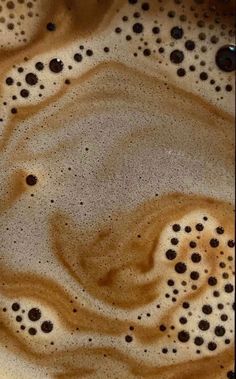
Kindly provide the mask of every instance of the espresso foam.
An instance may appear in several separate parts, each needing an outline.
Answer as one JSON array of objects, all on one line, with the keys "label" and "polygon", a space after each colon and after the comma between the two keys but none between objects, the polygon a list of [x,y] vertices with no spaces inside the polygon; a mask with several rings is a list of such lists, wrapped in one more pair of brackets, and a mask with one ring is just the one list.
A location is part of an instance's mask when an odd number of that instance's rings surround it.
[{"label": "espresso foam", "polygon": [[[3,108],[0,172],[1,254],[0,316],[1,324],[1,374],[3,378],[27,378],[36,377],[146,378],[223,378],[232,377],[233,333],[233,254],[234,250],[233,211],[233,128],[232,91],[223,90],[226,85],[233,85],[233,74],[220,71],[213,59],[219,47],[232,42],[230,16],[223,16],[226,27],[213,20],[223,15],[222,7],[210,14],[204,26],[198,27],[193,12],[201,14],[205,5],[194,4],[194,10],[185,10],[178,4],[141,3],[133,1],[108,3],[99,7],[92,1],[77,10],[80,23],[76,23],[75,3],[65,6],[61,3],[52,19],[50,11],[40,22],[37,42],[27,44],[27,51],[15,51],[11,58],[16,67],[9,70],[9,59],[3,63],[1,97],[7,104]],[[197,35],[202,31],[208,32],[211,22],[220,41],[211,44],[204,54],[207,70],[221,87],[222,99],[209,82],[198,78],[202,70],[198,67],[181,78],[175,71],[193,64],[192,55],[199,53],[201,46]],[[177,48],[185,53],[184,63],[179,66],[170,62],[169,54]],[[184,29],[184,37],[173,40],[169,31],[177,25]],[[196,41],[196,50],[189,52],[183,47],[187,39]],[[159,52],[158,36],[166,52]],[[92,32],[87,33],[85,19]]]}]

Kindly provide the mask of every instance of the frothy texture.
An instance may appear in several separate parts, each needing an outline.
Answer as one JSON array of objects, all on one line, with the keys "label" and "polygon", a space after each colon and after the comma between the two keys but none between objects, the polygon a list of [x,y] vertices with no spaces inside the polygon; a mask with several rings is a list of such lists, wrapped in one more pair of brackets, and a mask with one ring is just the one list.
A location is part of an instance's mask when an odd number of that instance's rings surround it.
[{"label": "frothy texture", "polygon": [[234,38],[234,5],[229,1],[142,1],[134,0],[100,1],[57,1],[23,1],[0,2],[1,79],[0,92],[0,258],[0,378],[159,378],[163,379],[212,378],[233,378],[234,278],[234,211],[233,207],[234,181],[234,90],[235,53]]}]

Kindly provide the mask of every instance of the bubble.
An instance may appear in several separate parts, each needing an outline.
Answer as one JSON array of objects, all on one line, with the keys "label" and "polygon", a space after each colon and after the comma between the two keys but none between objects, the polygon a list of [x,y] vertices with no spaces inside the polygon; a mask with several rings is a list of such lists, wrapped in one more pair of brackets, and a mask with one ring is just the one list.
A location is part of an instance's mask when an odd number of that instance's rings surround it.
[{"label": "bubble", "polygon": [[217,234],[221,234],[219,235],[224,234],[224,228],[222,227],[217,227],[216,230]]},{"label": "bubble", "polygon": [[175,271],[180,274],[182,274],[186,272],[187,268],[186,264],[182,262],[178,262],[175,266]]},{"label": "bubble", "polygon": [[28,314],[28,318],[32,321],[38,321],[41,317],[41,311],[37,308],[33,308],[29,310]]},{"label": "bubble", "polygon": [[179,341],[185,343],[189,341],[190,337],[189,333],[187,331],[183,330],[178,333],[178,337]]},{"label": "bubble", "polygon": [[133,341],[133,337],[129,335],[127,335],[126,337],[125,335],[125,340],[127,343],[131,343]]},{"label": "bubble", "polygon": [[222,47],[217,51],[215,59],[217,66],[223,71],[227,72],[231,72],[235,70],[236,68],[236,46],[232,45],[226,45]]},{"label": "bubble", "polygon": [[171,240],[171,244],[175,246],[178,245],[179,241],[177,238],[172,238]]},{"label": "bubble", "polygon": [[208,284],[211,286],[215,286],[217,283],[217,279],[214,277],[209,277],[208,280]]},{"label": "bubble", "polygon": [[26,83],[32,86],[36,85],[38,82],[38,77],[33,73],[28,73],[25,77],[25,79]]},{"label": "bubble", "polygon": [[143,32],[143,28],[144,29],[142,24],[140,23],[136,23],[133,25],[133,29],[134,33],[139,34]]},{"label": "bubble", "polygon": [[37,184],[38,179],[36,179],[38,178],[34,175],[31,174],[26,177],[26,182],[29,186],[33,186]]},{"label": "bubble", "polygon": [[210,246],[214,248],[217,248],[219,245],[219,241],[217,239],[213,238],[210,240]]},{"label": "bubble", "polygon": [[39,71],[42,71],[44,68],[44,64],[42,62],[38,62],[35,64],[35,68]]},{"label": "bubble", "polygon": [[54,73],[59,73],[63,70],[64,66],[63,62],[59,59],[57,58],[55,58],[50,61],[49,66],[50,70]]},{"label": "bubble", "polygon": [[179,224],[174,224],[172,227],[172,228],[174,232],[178,232],[182,229],[181,228]]},{"label": "bubble", "polygon": [[17,303],[13,303],[12,306],[12,310],[16,312],[20,309],[20,305]]},{"label": "bubble", "polygon": [[205,340],[201,337],[195,337],[194,341],[195,345],[199,346],[203,345],[204,341]]},{"label": "bubble", "polygon": [[160,32],[160,28],[156,26],[152,28],[153,35],[154,34],[159,34]]},{"label": "bubble", "polygon": [[35,336],[37,334],[37,330],[34,328],[32,327],[28,329],[28,333],[32,336]]},{"label": "bubble", "polygon": [[202,308],[202,312],[207,315],[211,314],[213,310],[211,306],[209,305],[204,305]]},{"label": "bubble", "polygon": [[171,52],[170,57],[171,62],[177,64],[181,63],[184,59],[184,55],[182,51],[178,50],[175,50]]},{"label": "bubble", "polygon": [[208,344],[208,348],[211,352],[212,351],[216,350],[217,346],[218,345],[214,342],[209,342]]},{"label": "bubble", "polygon": [[177,255],[176,251],[175,251],[171,249],[170,248],[167,252],[166,250],[166,256],[168,260],[173,260],[175,259]]},{"label": "bubble", "polygon": [[56,25],[54,23],[50,22],[49,22],[46,27],[48,31],[55,31],[56,29]]},{"label": "bubble", "polygon": [[190,226],[186,226],[185,228],[185,232],[188,233],[190,233],[192,230]]},{"label": "bubble", "polygon": [[207,331],[210,327],[210,323],[206,320],[201,320],[198,324],[199,329],[203,331]]},{"label": "bubble", "polygon": [[191,256],[191,258],[192,262],[197,263],[199,263],[201,260],[201,255],[198,253],[193,253]]},{"label": "bubble", "polygon": [[184,32],[182,28],[177,26],[176,26],[172,28],[170,34],[171,32],[171,36],[175,39],[178,40],[176,39],[181,39],[183,36]]},{"label": "bubble", "polygon": [[226,331],[224,327],[219,325],[215,327],[215,331],[214,331],[216,336],[220,337],[224,336],[224,335]]},{"label": "bubble", "polygon": [[14,81],[11,77],[8,77],[6,80],[6,84],[9,86],[13,85]]},{"label": "bubble", "polygon": [[185,76],[186,72],[185,69],[181,68],[180,67],[177,71],[177,75],[180,77],[181,77]]},{"label": "bubble", "polygon": [[195,42],[191,40],[187,40],[185,43],[185,48],[189,51],[193,51],[195,48]]},{"label": "bubble", "polygon": [[44,321],[41,326],[41,330],[45,333],[50,333],[53,329],[53,325],[51,321]]}]

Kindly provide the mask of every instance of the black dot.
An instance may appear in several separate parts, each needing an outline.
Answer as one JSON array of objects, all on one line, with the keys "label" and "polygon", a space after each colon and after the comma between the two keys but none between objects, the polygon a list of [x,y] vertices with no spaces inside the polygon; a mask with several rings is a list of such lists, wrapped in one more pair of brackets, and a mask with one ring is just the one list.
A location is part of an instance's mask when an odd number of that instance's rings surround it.
[{"label": "black dot", "polygon": [[179,320],[180,323],[182,324],[186,324],[187,322],[187,318],[183,317],[182,316]]},{"label": "black dot", "polygon": [[196,70],[196,67],[194,65],[190,65],[189,68],[191,72],[192,70],[192,72]]},{"label": "black dot", "polygon": [[190,51],[194,50],[195,48],[195,42],[191,40],[187,40],[185,43],[185,48]]},{"label": "black dot", "polygon": [[204,339],[201,337],[195,337],[194,341],[195,345],[200,346],[204,343]]},{"label": "black dot", "polygon": [[119,34],[122,32],[122,29],[119,27],[118,26],[115,30],[116,33]]},{"label": "black dot", "polygon": [[193,253],[191,256],[191,258],[192,262],[197,263],[199,263],[201,260],[202,259],[200,254],[198,253]]},{"label": "black dot", "polygon": [[212,351],[216,350],[217,346],[218,345],[214,342],[209,342],[208,344],[208,348],[211,352]]},{"label": "black dot", "polygon": [[160,329],[159,327],[160,331],[164,332],[166,329],[165,325],[160,325]]},{"label": "black dot", "polygon": [[232,371],[228,371],[227,374],[227,378],[230,379],[235,379],[235,373]]},{"label": "black dot", "polygon": [[93,51],[90,49],[89,48],[86,52],[86,55],[90,57],[93,55]]},{"label": "black dot", "polygon": [[224,233],[224,228],[222,227],[217,227],[216,230],[217,234],[221,234],[220,235]]},{"label": "black dot", "polygon": [[196,242],[192,241],[190,241],[189,245],[191,248],[195,248],[197,246]]},{"label": "black dot", "polygon": [[53,329],[53,325],[51,321],[44,321],[41,326],[41,330],[45,333],[50,333]]},{"label": "black dot", "polygon": [[188,233],[190,233],[192,230],[190,226],[186,226],[185,228],[185,232]]},{"label": "black dot", "polygon": [[189,333],[186,331],[182,330],[182,331],[178,333],[178,337],[179,341],[185,343],[189,341],[190,337]]},{"label": "black dot", "polygon": [[81,54],[80,53],[76,53],[74,56],[74,60],[77,62],[81,62],[83,58]]},{"label": "black dot", "polygon": [[50,70],[54,73],[58,73],[62,71],[64,66],[63,62],[59,59],[57,58],[55,58],[50,61],[49,66]]},{"label": "black dot", "polygon": [[37,84],[38,82],[38,77],[33,73],[29,73],[25,76],[25,80],[27,83],[28,84],[32,86]]},{"label": "black dot", "polygon": [[234,248],[235,244],[236,243],[232,240],[230,240],[228,241],[228,245],[230,248]]},{"label": "black dot", "polygon": [[177,238],[172,238],[171,241],[172,246],[173,245],[177,245],[179,242]]},{"label": "black dot", "polygon": [[217,51],[215,60],[218,67],[223,71],[227,72],[231,72],[235,70],[236,68],[236,47],[233,45],[227,45],[222,47]]},{"label": "black dot", "polygon": [[144,11],[148,11],[150,8],[149,3],[146,2],[142,4],[142,8]]},{"label": "black dot", "polygon": [[6,84],[10,86],[11,85],[13,85],[14,81],[11,77],[8,77],[6,80]]},{"label": "black dot", "polygon": [[182,306],[183,306],[184,309],[188,309],[190,307],[189,303],[185,302],[184,302]]},{"label": "black dot", "polygon": [[133,29],[134,33],[137,33],[138,34],[143,32],[143,25],[140,23],[136,23],[133,25]]},{"label": "black dot", "polygon": [[218,309],[222,310],[223,308],[224,310],[224,305],[220,303],[220,304],[217,305]]},{"label": "black dot", "polygon": [[202,307],[202,311],[203,313],[208,315],[212,313],[212,311],[213,311],[211,306],[209,305],[205,305]]},{"label": "black dot", "polygon": [[26,177],[26,182],[29,186],[33,186],[36,185],[37,181],[37,177],[34,175],[31,174]]},{"label": "black dot", "polygon": [[204,81],[208,79],[208,74],[205,72],[201,72],[199,76],[202,81]]},{"label": "black dot", "polygon": [[175,39],[181,39],[183,36],[183,29],[180,27],[175,26],[175,28],[174,26],[171,30],[171,36]]},{"label": "black dot", "polygon": [[210,241],[210,246],[214,248],[218,247],[219,245],[219,241],[216,239],[212,238]]},{"label": "black dot", "polygon": [[186,72],[185,69],[181,68],[180,67],[177,71],[177,75],[180,77],[181,77],[185,76]]},{"label": "black dot", "polygon": [[217,283],[217,279],[214,277],[209,277],[208,280],[208,284],[211,286],[215,286]]},{"label": "black dot", "polygon": [[160,32],[160,28],[156,26],[155,27],[154,26],[152,30],[153,34],[159,34]]},{"label": "black dot", "polygon": [[194,271],[190,273],[190,278],[193,280],[198,280],[200,275],[199,274],[198,272]]},{"label": "black dot", "polygon": [[12,306],[12,310],[16,312],[17,311],[20,309],[20,305],[17,303],[13,303]]},{"label": "black dot", "polygon": [[234,286],[231,284],[226,284],[224,288],[226,293],[232,293],[234,290]]},{"label": "black dot", "polygon": [[226,332],[224,327],[222,326],[216,326],[215,328],[215,332],[216,336],[220,337],[224,336],[225,332]]},{"label": "black dot", "polygon": [[151,50],[149,49],[145,49],[143,52],[144,56],[150,56],[151,54]]},{"label": "black dot", "polygon": [[198,324],[200,330],[205,331],[209,329],[210,327],[210,325],[208,321],[206,320],[201,320]]},{"label": "black dot", "polygon": [[56,29],[56,25],[54,23],[50,22],[47,24],[47,30],[50,31],[55,31]]},{"label": "black dot", "polygon": [[168,282],[167,282],[169,286],[174,286],[175,282],[172,280],[168,280]]},{"label": "black dot", "polygon": [[229,84],[225,86],[225,88],[227,92],[231,92],[232,90],[232,85],[229,85]]},{"label": "black dot", "polygon": [[29,91],[27,89],[23,89],[20,91],[20,95],[24,98],[27,98],[29,95]]},{"label": "black dot", "polygon": [[181,63],[184,59],[184,55],[182,51],[178,50],[175,50],[171,52],[170,57],[171,62],[177,64]]},{"label": "black dot", "polygon": [[166,250],[166,256],[168,260],[174,260],[175,259],[177,255],[175,251],[171,249],[170,248],[167,252]]},{"label": "black dot", "polygon": [[182,274],[186,272],[187,268],[186,264],[182,262],[178,262],[175,266],[175,271],[180,274]]},{"label": "black dot", "polygon": [[108,53],[110,51],[109,47],[104,47],[104,52]]},{"label": "black dot", "polygon": [[29,319],[32,321],[38,321],[41,317],[41,312],[40,310],[36,308],[33,308],[29,310],[28,315]]},{"label": "black dot", "polygon": [[44,68],[44,64],[42,62],[38,62],[35,64],[35,68],[39,71],[42,71]]},{"label": "black dot", "polygon": [[33,336],[37,334],[37,330],[34,328],[29,328],[28,333],[29,331],[29,334]]},{"label": "black dot", "polygon": [[219,297],[220,295],[219,291],[214,291],[213,294],[214,297]]},{"label": "black dot", "polygon": [[197,223],[195,227],[197,231],[203,231],[204,227],[201,223],[198,223],[198,225]]},{"label": "black dot", "polygon": [[128,0],[129,3],[133,5],[137,3],[139,1],[137,0]]},{"label": "black dot", "polygon": [[16,319],[17,322],[21,322],[22,321],[22,317],[21,316],[17,316]]},{"label": "black dot", "polygon": [[172,227],[172,228],[174,232],[178,232],[182,229],[181,228],[179,224],[174,224]]},{"label": "black dot", "polygon": [[125,341],[128,343],[131,343],[133,340],[132,336],[128,335],[125,337]]}]

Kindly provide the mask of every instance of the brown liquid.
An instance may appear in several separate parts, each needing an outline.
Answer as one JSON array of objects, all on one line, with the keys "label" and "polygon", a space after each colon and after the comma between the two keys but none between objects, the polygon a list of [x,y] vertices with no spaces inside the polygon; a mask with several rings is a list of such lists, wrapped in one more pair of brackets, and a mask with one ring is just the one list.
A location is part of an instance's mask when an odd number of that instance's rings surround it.
[{"label": "brown liquid", "polygon": [[0,153],[0,378],[158,378],[162,379],[213,378],[233,378],[234,220],[233,200],[234,184],[234,72],[220,70],[215,63],[215,55],[220,47],[233,43],[233,3],[216,2],[128,1],[60,1],[41,1],[31,2],[17,1],[0,3],[0,60],[1,64]]}]

